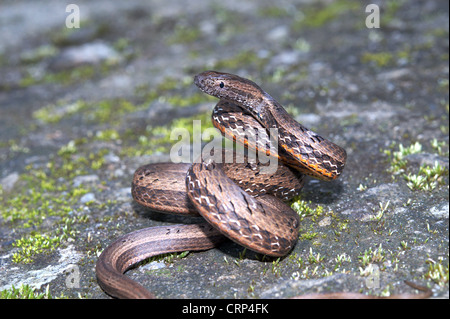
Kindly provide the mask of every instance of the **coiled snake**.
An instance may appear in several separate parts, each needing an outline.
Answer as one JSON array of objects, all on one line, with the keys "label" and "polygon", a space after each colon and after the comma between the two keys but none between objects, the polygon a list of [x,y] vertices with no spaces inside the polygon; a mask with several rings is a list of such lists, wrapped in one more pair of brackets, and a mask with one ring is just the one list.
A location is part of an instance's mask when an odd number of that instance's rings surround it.
[{"label": "coiled snake", "polygon": [[[287,200],[298,194],[303,185],[303,173],[323,180],[333,180],[341,174],[346,161],[345,150],[313,132],[294,120],[281,105],[252,81],[231,74],[207,71],[195,76],[194,82],[204,92],[220,99],[213,112],[212,122],[224,135],[244,144],[248,148],[263,152],[278,160],[276,173],[263,174],[264,163],[245,155],[242,162],[237,161],[234,153],[235,160],[230,163],[222,163],[209,159],[203,159],[193,164],[160,163],[143,166],[136,170],[132,185],[132,196],[138,203],[157,211],[190,215],[200,214],[208,222],[202,224],[153,227],[133,232],[120,238],[104,250],[95,266],[99,284],[110,295],[121,298],[153,298],[153,294],[123,274],[130,267],[151,256],[170,252],[204,250],[214,247],[226,237],[254,251],[271,256],[283,256],[291,250],[297,241],[300,217],[279,199]],[[278,132],[278,149],[273,149],[260,133],[253,144],[246,136],[275,128]]]}]

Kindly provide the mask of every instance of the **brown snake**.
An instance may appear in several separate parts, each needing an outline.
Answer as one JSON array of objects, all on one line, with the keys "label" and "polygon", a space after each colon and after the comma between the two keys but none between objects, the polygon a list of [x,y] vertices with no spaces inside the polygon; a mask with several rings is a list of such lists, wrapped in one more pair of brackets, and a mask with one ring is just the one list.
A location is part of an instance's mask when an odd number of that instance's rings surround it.
[{"label": "brown snake", "polygon": [[[203,216],[209,223],[152,227],[133,232],[118,239],[104,250],[95,266],[99,284],[109,295],[120,298],[154,298],[153,294],[123,274],[132,266],[149,257],[170,252],[205,250],[214,247],[227,237],[254,251],[271,256],[284,256],[293,248],[298,238],[299,216],[279,199],[287,200],[298,194],[303,185],[303,173],[324,180],[333,180],[341,174],[346,160],[345,150],[299,124],[286,112],[282,106],[253,82],[235,75],[210,71],[196,75],[194,82],[203,91],[220,99],[213,112],[213,123],[224,135],[244,144],[251,149],[262,150],[279,160],[276,172],[272,174],[262,174],[264,164],[249,156],[241,163],[235,159],[232,163],[221,163],[205,159],[193,164],[162,163],[145,165],[136,170],[132,185],[132,196],[139,204],[161,212]],[[278,130],[279,147],[275,152],[263,138],[256,138],[256,146],[242,136],[251,132],[257,132],[253,128]]]}]

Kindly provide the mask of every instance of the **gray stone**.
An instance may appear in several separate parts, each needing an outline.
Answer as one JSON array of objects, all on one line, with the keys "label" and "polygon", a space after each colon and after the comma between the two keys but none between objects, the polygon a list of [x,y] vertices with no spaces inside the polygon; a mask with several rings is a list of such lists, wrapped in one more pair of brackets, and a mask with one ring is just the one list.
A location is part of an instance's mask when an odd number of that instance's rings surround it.
[{"label": "gray stone", "polygon": [[96,195],[92,193],[88,193],[84,195],[80,198],[80,203],[84,204],[90,202],[94,201],[96,200],[95,196]]},{"label": "gray stone", "polygon": [[120,59],[120,55],[112,48],[106,44],[101,42],[93,42],[74,47],[70,47],[64,50],[51,62],[50,67],[51,69],[56,70],[70,69],[82,65],[87,65],[85,64],[95,65],[108,60],[109,63],[117,63]]},{"label": "gray stone", "polygon": [[0,180],[0,184],[5,192],[9,192],[13,188],[15,184],[18,180],[19,179],[19,175],[17,172],[13,172],[2,179]]}]

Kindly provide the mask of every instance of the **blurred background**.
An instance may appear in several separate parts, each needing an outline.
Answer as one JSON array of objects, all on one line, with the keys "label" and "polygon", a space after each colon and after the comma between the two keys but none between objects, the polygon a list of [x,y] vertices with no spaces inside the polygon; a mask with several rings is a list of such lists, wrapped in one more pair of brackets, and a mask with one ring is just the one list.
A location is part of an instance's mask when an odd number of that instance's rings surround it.
[{"label": "blurred background", "polygon": [[[28,287],[34,296],[49,290],[45,297],[106,297],[96,283],[93,268],[98,254],[115,238],[137,228],[187,220],[148,212],[132,203],[129,188],[134,170],[142,164],[169,160],[171,129],[182,127],[192,130],[192,120],[201,119],[203,128],[212,127],[209,117],[216,100],[200,92],[193,83],[193,75],[208,69],[234,73],[253,80],[280,102],[298,121],[348,150],[347,168],[339,181],[328,183],[308,180],[303,197],[294,205],[304,219],[299,242],[291,256],[279,261],[260,261],[255,257],[241,258],[237,244],[202,254],[190,254],[173,267],[170,262],[156,261],[156,266],[133,271],[132,276],[156,290],[157,296],[209,298],[287,297],[323,289],[338,291],[361,291],[387,295],[405,290],[403,279],[415,280],[433,288],[436,296],[448,296],[448,55],[449,9],[446,1],[353,1],[349,0],[207,1],[154,0],[150,1],[5,1],[0,1],[0,206],[0,289],[5,296],[24,296],[13,287]],[[375,265],[382,271],[378,286],[367,287],[368,265]],[[79,288],[67,286],[67,272],[74,264],[78,270]]]}]

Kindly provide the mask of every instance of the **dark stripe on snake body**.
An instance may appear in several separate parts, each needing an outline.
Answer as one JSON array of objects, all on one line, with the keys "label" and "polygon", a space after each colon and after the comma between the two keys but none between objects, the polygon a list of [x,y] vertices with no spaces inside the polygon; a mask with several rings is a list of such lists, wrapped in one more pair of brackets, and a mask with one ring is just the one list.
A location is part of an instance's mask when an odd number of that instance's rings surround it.
[{"label": "dark stripe on snake body", "polygon": [[133,198],[140,204],[160,212],[178,214],[198,216],[198,212],[192,204],[186,194],[185,182],[180,172],[185,172],[189,169],[190,165],[181,163],[177,165],[170,163],[158,163],[145,165],[137,169],[134,175],[131,190]]},{"label": "dark stripe on snake body", "polygon": [[206,222],[202,224],[162,226],[142,229],[125,235],[118,239],[107,247],[102,253],[96,265],[96,269],[97,279],[101,287],[109,294],[115,297],[127,299],[131,298],[136,299],[142,299],[155,298],[155,296],[144,287],[126,276],[122,274],[133,266],[141,261],[153,256],[167,253],[183,251],[195,251],[206,250],[214,247],[226,238]]},{"label": "dark stripe on snake body", "polygon": [[[139,203],[144,206],[160,212],[169,213],[174,213],[188,215],[198,215],[198,211],[189,199],[186,192],[185,174],[192,164],[183,164],[161,163],[155,167],[155,163],[143,166],[137,169],[134,176],[132,186],[132,196]],[[243,157],[244,162],[223,163],[222,167],[225,173],[238,185],[251,195],[256,196],[267,194],[271,194],[283,200],[288,200],[298,195],[304,184],[304,175],[297,172],[280,163],[275,174],[260,174],[261,170],[265,165],[256,160],[251,160],[246,156]],[[226,151],[222,154],[223,158],[232,158],[226,155]]]}]

